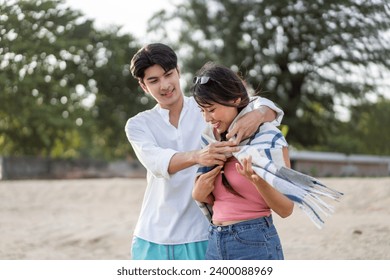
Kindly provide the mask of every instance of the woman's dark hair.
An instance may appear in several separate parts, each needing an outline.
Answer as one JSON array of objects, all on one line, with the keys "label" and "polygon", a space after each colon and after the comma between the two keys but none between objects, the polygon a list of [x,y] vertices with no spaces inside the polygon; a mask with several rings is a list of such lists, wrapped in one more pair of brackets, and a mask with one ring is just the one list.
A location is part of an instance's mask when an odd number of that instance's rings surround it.
[{"label": "woman's dark hair", "polygon": [[[227,67],[210,62],[208,62],[197,72],[197,76],[194,79],[194,83],[191,89],[192,94],[195,100],[200,106],[209,105],[216,103],[226,106],[237,107],[239,112],[243,108],[249,104],[249,96],[243,80],[234,72]],[[230,102],[239,98],[241,98],[241,104],[235,105]]]},{"label": "woman's dark hair", "polygon": [[177,68],[177,56],[175,52],[168,46],[160,43],[152,43],[154,44],[149,44],[140,49],[133,57],[130,64],[130,70],[134,78],[136,78],[142,81],[145,75],[145,70],[150,67],[154,65],[160,65],[164,70],[166,72],[172,69]]},{"label": "woman's dark hair", "polygon": [[[194,77],[193,84],[191,91],[195,100],[200,106],[211,105],[217,103],[226,106],[237,107],[239,112],[250,103],[250,99],[243,80],[234,72],[227,67],[210,62],[208,62],[197,72],[197,76]],[[229,183],[222,169],[221,172],[222,178],[222,182],[228,191],[235,195],[242,197]],[[241,97],[241,102],[237,105],[231,103],[232,100],[236,100]],[[221,141],[226,141],[226,132],[221,135]]]}]

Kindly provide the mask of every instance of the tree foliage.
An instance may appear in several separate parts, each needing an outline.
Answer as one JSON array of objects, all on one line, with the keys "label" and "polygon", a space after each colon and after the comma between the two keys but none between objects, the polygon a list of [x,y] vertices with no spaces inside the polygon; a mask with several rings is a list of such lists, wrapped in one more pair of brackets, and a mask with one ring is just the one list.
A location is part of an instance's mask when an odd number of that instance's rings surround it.
[{"label": "tree foliage", "polygon": [[170,22],[179,18],[182,24],[174,26],[180,31],[176,47],[181,50],[183,69],[194,74],[207,60],[213,60],[229,66],[238,71],[254,89],[259,90],[262,95],[271,99],[279,104],[285,112],[284,124],[289,126],[288,140],[293,146],[309,148],[318,145],[326,146],[330,136],[340,123],[336,116],[335,105],[346,106],[344,100],[362,100],[369,94],[380,95],[389,91],[389,85],[383,86],[389,77],[390,61],[390,9],[388,3],[383,0],[370,1],[354,0],[303,0],[295,1],[281,0],[277,1],[265,0],[191,0],[182,2],[172,14],[162,11],[149,21],[150,30],[157,30],[156,34],[160,33],[162,38],[168,37],[171,30]]},{"label": "tree foliage", "polygon": [[[376,102],[363,101],[358,104],[351,106],[351,120],[348,122],[343,122],[333,130],[327,144],[328,148],[333,151],[349,154],[369,154],[381,156],[390,155],[390,133],[387,127],[390,120],[390,100],[383,98],[381,98]],[[324,149],[321,147],[316,147],[320,150]]]},{"label": "tree foliage", "polygon": [[130,150],[123,128],[128,117],[147,107],[140,102],[140,95],[135,94],[139,87],[129,73],[128,66],[131,56],[139,47],[131,35],[119,35],[119,27],[101,31],[94,28],[92,20],[85,19],[82,13],[66,7],[63,1],[7,1],[1,3],[0,29],[0,148],[2,155],[36,155],[58,157],[70,157],[91,156],[103,158],[124,157]]},{"label": "tree foliage", "polygon": [[[289,126],[288,141],[298,147],[356,153],[389,153],[387,145],[389,137],[383,128],[388,118],[388,101],[384,99],[374,104],[364,102],[366,94],[379,95],[389,89],[384,79],[389,80],[390,48],[389,36],[390,28],[389,5],[382,1],[338,0],[323,1],[215,0],[188,0],[179,5],[172,15],[162,11],[150,20],[150,30],[158,34],[164,43],[170,36],[171,28],[179,29],[179,38],[170,44],[178,51],[184,77],[192,76],[206,61],[213,60],[229,66],[241,73],[252,87],[279,104],[286,113],[283,123]],[[88,157],[109,159],[125,157],[131,150],[123,130],[126,120],[137,113],[150,107],[152,102],[143,95],[136,81],[129,73],[129,60],[140,46],[131,35],[120,33],[120,26],[97,31],[92,20],[86,19],[81,12],[68,8],[63,1],[48,0],[14,1],[0,1],[0,155],[35,155],[67,158]],[[351,108],[351,122],[340,123],[335,116],[335,105],[343,105],[343,100],[357,100]]]}]

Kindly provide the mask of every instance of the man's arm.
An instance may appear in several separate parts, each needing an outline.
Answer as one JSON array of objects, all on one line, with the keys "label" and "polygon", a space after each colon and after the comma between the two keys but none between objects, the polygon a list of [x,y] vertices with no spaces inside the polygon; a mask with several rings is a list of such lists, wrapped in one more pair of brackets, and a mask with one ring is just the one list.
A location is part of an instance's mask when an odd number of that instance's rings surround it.
[{"label": "man's arm", "polygon": [[125,127],[125,131],[128,139],[138,159],[146,169],[150,172],[155,176],[159,178],[169,178],[169,174],[167,170],[169,166],[170,161],[173,155],[177,152],[173,149],[160,147],[156,142],[154,137],[151,132],[144,123],[144,119],[130,119],[127,123]]},{"label": "man's arm", "polygon": [[[156,142],[155,138],[147,127],[142,119],[132,119],[127,122],[125,129],[128,139],[138,159],[145,167],[150,172],[155,176],[161,178],[169,178],[170,175],[197,164],[205,166],[223,165],[226,160],[228,155],[238,151],[238,148],[232,142],[218,142],[210,144],[202,149],[185,152],[179,152],[173,149],[160,147]],[[194,141],[200,141],[200,135],[194,135]]]},{"label": "man's arm", "polygon": [[279,108],[271,101],[267,99],[263,98],[257,98],[254,103],[255,110],[252,111],[242,116],[236,123],[233,128],[229,132],[226,137],[229,139],[235,137],[233,142],[237,145],[244,139],[248,138],[255,133],[260,125],[265,122],[272,122],[277,125],[280,125],[281,120],[283,116],[283,111]]},{"label": "man's arm", "polygon": [[173,174],[179,171],[197,164],[205,166],[223,165],[227,158],[226,154],[230,154],[237,151],[236,147],[242,139],[246,139],[255,133],[260,125],[265,122],[271,122],[276,125],[280,125],[284,112],[271,101],[265,98],[257,97],[253,102],[255,109],[241,117],[230,132],[228,133],[227,138],[229,139],[234,136],[236,137],[234,141],[219,142],[211,144],[200,150],[185,152],[178,152],[173,155],[169,164],[168,173]]},{"label": "man's arm", "polygon": [[205,166],[223,165],[227,159],[227,155],[238,151],[238,147],[230,141],[226,141],[224,142],[218,142],[212,143],[202,149],[186,152],[178,152],[174,154],[171,158],[168,169],[168,174],[173,174],[179,171],[197,164]]},{"label": "man's arm", "polygon": [[254,97],[253,102],[254,107],[255,109],[259,109],[265,106],[267,107],[276,113],[276,117],[270,121],[273,125],[277,126],[281,125],[281,124],[284,114],[283,110],[273,102],[270,100],[266,98],[260,97]]}]

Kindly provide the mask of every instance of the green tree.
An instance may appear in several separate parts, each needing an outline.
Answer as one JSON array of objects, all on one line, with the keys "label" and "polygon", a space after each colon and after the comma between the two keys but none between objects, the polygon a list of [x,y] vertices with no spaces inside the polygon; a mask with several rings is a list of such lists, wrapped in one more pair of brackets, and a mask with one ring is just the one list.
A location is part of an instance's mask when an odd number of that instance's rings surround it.
[{"label": "green tree", "polygon": [[151,107],[153,103],[149,97],[148,99],[139,86],[137,81],[131,76],[130,69],[130,59],[139,47],[130,35],[119,35],[119,29],[114,27],[112,30],[100,32],[99,36],[95,39],[97,47],[97,55],[103,57],[102,61],[103,65],[94,69],[94,77],[98,91],[92,113],[95,125],[92,132],[94,149],[93,153],[95,156],[107,158],[122,158],[132,152],[131,147],[124,132],[124,129],[127,119],[139,112]]},{"label": "green tree", "polygon": [[94,32],[91,21],[76,23],[81,14],[67,9],[62,11],[56,1],[19,1],[15,4],[9,1],[2,4],[0,22],[1,41],[0,54],[1,67],[0,76],[2,87],[0,98],[0,108],[1,120],[0,124],[1,146],[2,153],[15,155],[26,154],[46,156],[58,156],[71,157],[77,155],[76,149],[80,146],[80,130],[87,113],[83,101],[89,93],[94,90],[87,82],[92,77],[91,62],[88,56],[92,55],[88,47],[89,38]]},{"label": "green tree", "polygon": [[58,157],[69,157],[92,156],[107,159],[124,156],[131,151],[123,130],[127,118],[150,105],[141,100],[141,94],[134,94],[138,91],[138,85],[129,73],[128,66],[131,56],[138,47],[132,36],[119,34],[119,27],[114,27],[110,30],[100,31],[95,29],[92,20],[85,19],[82,13],[68,8],[63,1],[33,1],[6,1],[0,3],[0,147],[1,155],[34,155]]},{"label": "green tree", "polygon": [[[390,100],[383,98],[381,98],[376,102],[363,101],[358,104],[351,106],[351,117],[350,121],[341,123],[333,132],[329,139],[327,146],[331,151],[340,152],[348,154],[369,154],[383,156],[390,156],[390,132],[387,128],[388,124],[390,121]],[[319,150],[324,150],[320,146]]]},{"label": "green tree", "polygon": [[[308,148],[318,145],[325,145],[339,123],[335,113],[335,105],[344,105],[342,100],[364,99],[368,93],[381,94],[390,89],[378,87],[389,76],[390,60],[390,11],[388,3],[382,0],[372,1],[348,0],[305,0],[295,1],[247,0],[243,1],[231,0],[191,0],[183,2],[172,14],[162,11],[149,21],[150,30],[155,30],[162,38],[169,37],[173,27],[179,30],[176,48],[181,50],[184,72],[194,72],[209,59],[232,67],[242,74],[254,89],[260,89],[261,94],[277,102],[284,110],[286,114],[283,123],[289,125],[288,141],[296,146]],[[180,24],[172,25],[172,20],[180,21]]]}]

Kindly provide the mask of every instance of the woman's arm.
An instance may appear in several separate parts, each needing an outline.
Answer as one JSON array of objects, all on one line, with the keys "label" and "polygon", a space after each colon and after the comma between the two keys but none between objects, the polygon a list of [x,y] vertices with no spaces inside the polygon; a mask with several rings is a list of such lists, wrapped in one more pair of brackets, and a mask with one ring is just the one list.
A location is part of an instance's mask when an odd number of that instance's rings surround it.
[{"label": "woman's arm", "polygon": [[193,199],[200,202],[204,202],[208,204],[213,205],[214,201],[214,196],[213,198],[212,192],[214,189],[215,184],[215,180],[221,170],[222,166],[217,166],[210,171],[199,176],[196,179],[192,194]]},{"label": "woman's arm", "polygon": [[[270,185],[254,172],[252,168],[252,164],[251,157],[242,161],[242,166],[237,163],[236,168],[239,173],[247,178],[251,181],[262,196],[265,201],[270,208],[280,216],[283,218],[290,216],[293,212],[294,204],[290,199],[278,191]],[[285,157],[288,155],[287,151],[283,151],[285,161],[287,166],[289,166],[289,159]],[[282,148],[287,150],[287,147]]]}]

